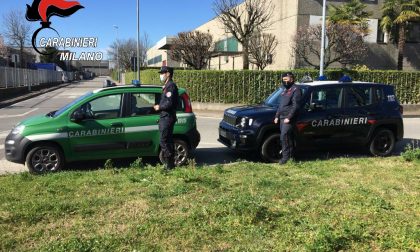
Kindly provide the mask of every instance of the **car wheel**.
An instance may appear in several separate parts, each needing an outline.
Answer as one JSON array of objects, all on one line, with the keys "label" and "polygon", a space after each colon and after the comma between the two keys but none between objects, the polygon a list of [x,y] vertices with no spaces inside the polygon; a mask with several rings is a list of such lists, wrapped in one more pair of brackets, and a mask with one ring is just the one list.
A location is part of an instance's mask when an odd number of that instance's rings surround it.
[{"label": "car wheel", "polygon": [[[187,164],[188,160],[190,157],[190,149],[188,145],[185,141],[177,139],[174,140],[175,158],[175,165],[177,166],[181,166]],[[162,164],[164,161],[162,149],[159,154],[159,158]]]},{"label": "car wheel", "polygon": [[276,133],[269,136],[265,139],[261,147],[261,156],[264,161],[269,162],[276,163],[274,162],[279,162],[282,157],[281,150],[282,150],[281,145],[280,138],[280,134]]},{"label": "car wheel", "polygon": [[28,153],[26,157],[26,165],[30,172],[34,174],[42,174],[52,172],[56,172],[62,170],[64,163],[64,156],[60,148],[52,144],[46,144],[38,145],[31,149]]},{"label": "car wheel", "polygon": [[389,156],[392,152],[394,150],[395,144],[395,137],[392,131],[388,129],[380,129],[375,132],[373,137],[369,145],[369,150],[372,155],[377,156]]}]

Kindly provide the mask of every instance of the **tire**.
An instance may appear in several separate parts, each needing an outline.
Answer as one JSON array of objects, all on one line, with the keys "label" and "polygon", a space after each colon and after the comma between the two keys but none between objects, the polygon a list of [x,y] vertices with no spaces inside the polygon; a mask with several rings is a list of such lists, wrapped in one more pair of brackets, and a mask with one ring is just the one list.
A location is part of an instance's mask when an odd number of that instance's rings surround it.
[{"label": "tire", "polygon": [[282,157],[281,150],[280,134],[279,133],[275,133],[270,135],[264,140],[262,145],[260,154],[262,159],[267,162],[275,163],[279,162]]},{"label": "tire", "polygon": [[[189,146],[185,141],[179,139],[175,139],[174,141],[175,149],[175,165],[178,166],[182,166],[186,164],[187,164],[188,160],[189,159],[191,154]],[[163,153],[162,150],[160,150],[159,157],[160,162],[163,163],[164,163]]]},{"label": "tire", "polygon": [[44,144],[37,145],[30,150],[26,156],[26,165],[30,173],[35,174],[43,174],[53,172],[57,172],[63,169],[65,162],[63,153],[59,147],[53,144],[44,143]]},{"label": "tire", "polygon": [[369,144],[369,152],[374,156],[381,156],[383,157],[391,155],[391,154],[395,147],[395,136],[394,134],[391,130],[383,128],[378,130],[377,130],[374,134]]}]

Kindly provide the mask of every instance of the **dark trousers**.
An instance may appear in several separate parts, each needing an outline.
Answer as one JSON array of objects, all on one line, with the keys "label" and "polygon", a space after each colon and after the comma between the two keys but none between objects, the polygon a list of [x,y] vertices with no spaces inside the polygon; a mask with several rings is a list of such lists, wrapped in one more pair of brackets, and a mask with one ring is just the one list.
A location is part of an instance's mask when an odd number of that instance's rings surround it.
[{"label": "dark trousers", "polygon": [[172,159],[173,161],[175,155],[173,134],[175,122],[176,120],[174,117],[170,116],[160,117],[159,123],[160,139],[160,143],[161,149],[163,153],[163,157],[169,161],[173,162]]},{"label": "dark trousers", "polygon": [[280,138],[282,146],[282,161],[286,161],[292,158],[294,153],[294,147],[293,128],[293,124],[291,123],[286,124],[284,123],[284,119],[280,119],[280,129],[281,133]]}]

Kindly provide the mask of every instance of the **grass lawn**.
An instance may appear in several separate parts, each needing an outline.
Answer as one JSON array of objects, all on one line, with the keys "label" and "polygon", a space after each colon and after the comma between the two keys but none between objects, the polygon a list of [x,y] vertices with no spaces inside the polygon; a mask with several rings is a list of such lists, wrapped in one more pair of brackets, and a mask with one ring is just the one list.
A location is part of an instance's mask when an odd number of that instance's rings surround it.
[{"label": "grass lawn", "polygon": [[94,171],[74,171],[42,176],[33,176],[27,173],[0,177],[0,251],[177,251],[181,250],[194,251],[285,251],[330,251],[345,250],[362,251],[403,250],[420,251],[420,162],[405,162],[401,157],[383,158],[339,159],[293,163],[281,168],[274,164],[241,163],[208,167],[196,167],[192,165],[167,174],[161,173],[159,167],[116,169],[112,168]]}]

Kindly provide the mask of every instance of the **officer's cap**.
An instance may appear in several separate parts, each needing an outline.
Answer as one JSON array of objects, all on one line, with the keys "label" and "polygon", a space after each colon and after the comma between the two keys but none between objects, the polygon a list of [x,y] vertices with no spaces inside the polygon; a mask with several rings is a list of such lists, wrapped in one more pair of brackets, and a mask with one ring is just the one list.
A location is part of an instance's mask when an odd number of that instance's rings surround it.
[{"label": "officer's cap", "polygon": [[169,72],[172,76],[173,75],[174,69],[170,67],[164,66],[162,66],[159,72],[161,74]]},{"label": "officer's cap", "polygon": [[288,77],[292,77],[294,80],[295,77],[293,73],[291,72],[285,72],[287,73],[283,73],[281,76],[281,78]]}]

